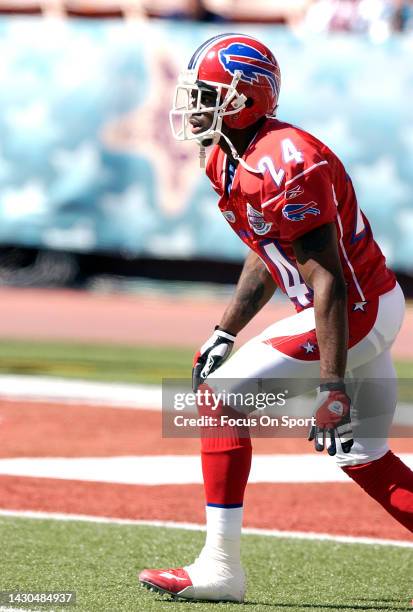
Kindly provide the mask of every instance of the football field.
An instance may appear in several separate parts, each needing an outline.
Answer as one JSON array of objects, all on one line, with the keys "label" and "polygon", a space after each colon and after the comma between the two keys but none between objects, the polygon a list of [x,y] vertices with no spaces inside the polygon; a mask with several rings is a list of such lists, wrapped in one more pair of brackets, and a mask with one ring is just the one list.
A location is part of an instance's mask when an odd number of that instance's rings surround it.
[{"label": "football field", "polygon": [[[63,608],[83,612],[154,612],[178,610],[240,610],[240,604],[187,603],[170,599],[138,587],[135,572],[147,566],[167,566],[190,562],[199,551],[205,536],[201,532],[155,527],[72,521],[13,518],[2,516],[0,520],[2,551],[0,570],[2,590],[23,590],[76,591],[76,606]],[[400,610],[410,610],[412,555],[413,549],[374,545],[348,544],[246,535],[242,544],[242,556],[248,575],[248,593],[243,609],[253,612],[320,611],[332,612]],[[28,609],[40,610],[32,604]]]},{"label": "football field", "polygon": [[[185,299],[24,290],[8,290],[3,292],[0,353],[0,591],[76,591],[76,610],[83,612],[151,611],[179,609],[240,609],[237,605],[173,602],[138,587],[136,574],[145,567],[169,567],[191,562],[203,543],[204,499],[197,439],[161,438],[160,384],[163,377],[190,378],[193,348],[207,336],[223,307],[223,302]],[[254,455],[251,477],[246,496],[242,554],[248,573],[247,609],[261,611],[408,610],[413,596],[413,537],[343,474],[327,456],[315,455],[304,431],[298,438],[253,439]],[[395,350],[398,376],[412,379],[413,312],[410,308]],[[411,426],[395,432],[391,447],[413,466]],[[266,308],[247,331],[251,336],[274,320],[289,314],[283,304]],[[58,610],[33,604],[14,604],[7,610]],[[413,399],[409,394],[401,399],[409,406]]]},{"label": "football field", "polygon": [[[174,602],[138,587],[136,574],[145,567],[168,567],[191,562],[202,546],[203,494],[198,454],[199,439],[162,439],[160,405],[156,395],[160,379],[173,369],[175,376],[188,376],[189,349],[135,347],[11,341],[3,344],[0,351],[3,397],[0,408],[3,438],[0,453],[0,538],[2,549],[0,560],[0,591],[76,591],[76,611],[159,611],[178,607],[205,610],[215,605],[222,609],[240,609],[236,604],[213,604]],[[253,468],[247,492],[242,553],[248,576],[247,608],[253,611],[288,610],[408,610],[412,598],[413,538],[342,474],[327,457],[315,456],[303,432],[303,438],[255,439]],[[411,437],[397,437],[391,446],[413,463]],[[13,397],[7,394],[10,376],[20,375],[21,384]],[[400,375],[408,376],[412,364],[405,360],[397,364]],[[33,602],[30,606],[13,605],[12,609],[45,610]],[[79,393],[76,380],[90,380]]]},{"label": "football field", "polygon": [[[296,0],[292,2],[209,0],[0,0],[1,60],[0,175],[0,612],[413,612],[413,127],[413,59],[413,0]],[[184,595],[245,601],[186,600]]]}]

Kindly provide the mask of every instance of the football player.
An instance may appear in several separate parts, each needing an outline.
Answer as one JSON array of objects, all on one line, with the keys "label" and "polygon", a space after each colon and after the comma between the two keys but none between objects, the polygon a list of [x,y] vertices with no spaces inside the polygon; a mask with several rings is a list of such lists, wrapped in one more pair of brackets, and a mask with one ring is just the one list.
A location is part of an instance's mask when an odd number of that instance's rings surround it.
[{"label": "football player", "polygon": [[[350,177],[336,155],[314,136],[275,117],[280,89],[280,70],[274,55],[265,45],[248,35],[220,34],[199,47],[180,76],[170,117],[173,133],[178,140],[196,140],[200,147],[201,163],[205,158],[205,146],[214,145],[205,170],[219,198],[218,206],[229,226],[250,249],[236,291],[219,324],[195,357],[193,376],[194,388],[217,390],[225,379],[232,381],[231,390],[245,390],[245,381],[299,379],[304,385],[318,379],[315,419],[309,438],[315,442],[315,449],[335,456],[338,466],[408,530],[413,531],[413,472],[389,450],[387,439],[396,403],[395,373],[389,350],[400,328],[404,311],[404,296],[374,239],[368,220],[359,207]],[[204,548],[193,564],[179,569],[145,570],[139,575],[142,585],[186,599],[244,601],[245,579],[239,556],[244,494],[251,463],[251,441],[245,427],[224,425],[219,435],[201,434],[201,449],[206,501],[207,534]],[[269,327],[229,358],[236,336],[270,298],[278,286],[292,301],[298,313]],[[368,416],[373,418],[359,418],[361,409],[369,412]],[[199,413],[207,413],[207,407],[199,403]],[[320,532],[327,531],[320,518]],[[230,406],[220,406],[221,411],[234,409]],[[363,384],[366,379],[380,384]]]}]

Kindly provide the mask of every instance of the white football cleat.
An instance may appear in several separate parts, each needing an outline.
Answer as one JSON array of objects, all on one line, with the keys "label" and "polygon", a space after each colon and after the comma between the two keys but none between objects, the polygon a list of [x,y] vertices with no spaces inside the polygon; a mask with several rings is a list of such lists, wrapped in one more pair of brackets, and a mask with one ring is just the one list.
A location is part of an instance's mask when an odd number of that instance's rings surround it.
[{"label": "white football cleat", "polygon": [[214,563],[200,563],[198,559],[194,564],[182,568],[168,569],[143,570],[138,577],[142,586],[162,594],[168,594],[175,598],[181,598],[191,600],[244,602],[246,584],[244,571],[240,565],[232,567],[218,565]]}]

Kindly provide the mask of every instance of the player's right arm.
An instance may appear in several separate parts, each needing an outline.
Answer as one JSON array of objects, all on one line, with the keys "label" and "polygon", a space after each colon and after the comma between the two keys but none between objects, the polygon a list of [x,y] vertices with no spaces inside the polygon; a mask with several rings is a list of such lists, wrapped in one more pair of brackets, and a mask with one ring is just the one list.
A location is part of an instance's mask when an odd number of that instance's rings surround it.
[{"label": "player's right arm", "polygon": [[194,392],[198,389],[199,385],[228,358],[231,352],[236,336],[271,298],[275,291],[276,285],[262,260],[251,250],[246,259],[234,294],[213,334],[195,355],[192,377]]}]

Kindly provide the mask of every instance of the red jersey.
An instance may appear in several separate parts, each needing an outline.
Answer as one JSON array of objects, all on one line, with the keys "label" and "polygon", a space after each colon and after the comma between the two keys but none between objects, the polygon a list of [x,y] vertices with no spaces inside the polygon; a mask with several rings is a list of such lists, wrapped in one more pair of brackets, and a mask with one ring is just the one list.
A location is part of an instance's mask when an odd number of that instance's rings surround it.
[{"label": "red jersey", "polygon": [[321,225],[332,222],[336,224],[341,262],[348,289],[349,309],[363,308],[364,304],[393,288],[396,282],[394,274],[386,267],[385,259],[373,236],[369,223],[359,207],[351,180],[341,162],[329,148],[310,134],[292,125],[270,118],[262,126],[242,157],[252,169],[258,169],[260,173],[252,173],[238,163],[231,185],[228,176],[228,157],[218,146],[214,147],[207,164],[207,174],[220,197],[219,207],[230,226],[249,247],[261,257],[277,284],[292,300],[298,311],[313,305],[313,292],[305,283],[299,272],[292,244],[294,240]]}]

